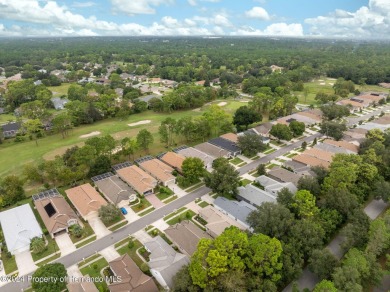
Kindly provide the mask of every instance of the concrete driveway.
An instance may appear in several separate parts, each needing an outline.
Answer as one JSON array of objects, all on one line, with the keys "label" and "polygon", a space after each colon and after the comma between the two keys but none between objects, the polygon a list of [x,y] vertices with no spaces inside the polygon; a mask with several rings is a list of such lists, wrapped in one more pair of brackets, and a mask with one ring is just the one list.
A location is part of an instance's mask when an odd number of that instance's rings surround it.
[{"label": "concrete driveway", "polygon": [[69,254],[75,251],[76,249],[75,245],[73,243],[70,238],[68,233],[64,233],[55,237],[55,241],[56,241],[59,248],[61,252],[61,256],[63,256],[67,254]]},{"label": "concrete driveway", "polygon": [[373,200],[365,207],[364,211],[370,219],[374,219],[378,217],[387,207],[387,203],[386,203],[382,200]]},{"label": "concrete driveway", "polygon": [[103,223],[98,216],[98,212],[94,212],[89,214],[88,213],[87,220],[97,237],[98,238],[104,237],[110,233],[111,233]]},{"label": "concrete driveway", "polygon": [[148,200],[152,205],[155,209],[156,209],[160,208],[164,206],[164,203],[163,203],[159,200],[155,194],[151,194],[146,196],[145,195],[146,200]]},{"label": "concrete driveway", "polygon": [[109,262],[119,257],[120,257],[120,255],[113,246],[110,246],[100,251],[100,254]]},{"label": "concrete driveway", "polygon": [[35,265],[31,255],[30,250],[15,254],[15,258],[19,273],[19,275],[25,275],[37,269],[37,266]]},{"label": "concrete driveway", "polygon": [[68,277],[71,278],[73,277],[73,279],[81,278],[83,276],[78,267],[77,264],[75,265],[70,266],[67,270],[68,274]]},{"label": "concrete driveway", "polygon": [[129,223],[133,222],[139,219],[140,217],[132,210],[128,204],[128,202],[122,201],[119,205],[118,203],[118,207],[122,208],[122,207],[126,209],[127,213],[125,216],[124,214],[124,216]]}]

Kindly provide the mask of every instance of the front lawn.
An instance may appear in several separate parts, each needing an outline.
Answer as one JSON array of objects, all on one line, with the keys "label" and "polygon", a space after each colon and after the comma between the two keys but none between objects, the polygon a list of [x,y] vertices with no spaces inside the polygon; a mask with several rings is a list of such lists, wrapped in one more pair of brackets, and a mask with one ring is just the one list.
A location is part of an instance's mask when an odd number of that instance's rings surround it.
[{"label": "front lawn", "polygon": [[59,251],[59,248],[55,240],[49,236],[46,236],[46,239],[48,243],[45,250],[43,252],[39,253],[35,253],[31,251],[31,254],[34,262],[35,262],[52,254]]},{"label": "front lawn", "polygon": [[181,222],[181,221],[186,220],[191,220],[192,217],[196,214],[195,212],[191,210],[186,210],[188,211],[184,212],[170,220],[166,221],[166,223],[170,225],[174,225]]},{"label": "front lawn", "polygon": [[73,243],[76,243],[94,234],[94,232],[92,228],[89,224],[89,223],[83,221],[83,226],[84,224],[83,231],[83,232],[81,236],[80,237],[76,237],[72,232],[69,232],[69,235]]},{"label": "front lawn", "polygon": [[268,150],[267,150],[262,153],[267,154],[268,154],[272,153],[276,151],[277,150],[273,148]]},{"label": "front lawn", "polygon": [[[93,278],[100,278],[102,277],[100,273],[100,271],[104,268],[108,266],[108,262],[103,258],[102,258],[98,260],[79,270],[84,275],[88,275]],[[103,291],[107,291],[108,287],[107,288],[107,283],[104,281],[99,283],[95,283],[95,285],[101,292],[103,287]]]},{"label": "front lawn", "polygon": [[131,206],[131,209],[135,212],[137,213],[151,206],[151,203],[143,197],[143,198],[140,199],[140,203],[136,205]]},{"label": "front lawn", "polygon": [[160,187],[160,190],[158,194],[156,194],[157,198],[161,201],[163,201],[165,199],[169,198],[174,192],[170,189],[166,187]]},{"label": "front lawn", "polygon": [[163,218],[164,221],[167,221],[168,220],[177,214],[187,209],[186,207],[182,207],[180,208],[174,212],[171,213]]},{"label": "front lawn", "polygon": [[245,162],[243,160],[237,157],[233,158],[235,159],[230,160],[230,164],[231,163],[235,165],[242,164],[240,163]]},{"label": "front lawn", "polygon": [[209,203],[205,201],[201,201],[201,202],[197,204],[202,208],[204,208],[208,206],[209,204]]},{"label": "front lawn", "polygon": [[2,252],[1,255],[1,260],[2,260],[6,275],[7,274],[9,274],[17,270],[18,268],[16,263],[15,256],[7,257],[6,253],[4,252]]},{"label": "front lawn", "polygon": [[240,183],[242,186],[246,186],[246,185],[251,183],[252,181],[248,179],[245,179],[245,178],[241,180]]},{"label": "front lawn", "polygon": [[[143,262],[137,254],[136,252],[137,250],[138,249],[143,246],[139,241],[135,239],[131,239],[127,239],[127,244],[124,246],[118,249],[117,250],[120,255],[123,255],[127,253],[130,257],[137,265],[139,268]],[[132,243],[129,247],[129,244],[128,244],[130,241],[131,240]]]}]

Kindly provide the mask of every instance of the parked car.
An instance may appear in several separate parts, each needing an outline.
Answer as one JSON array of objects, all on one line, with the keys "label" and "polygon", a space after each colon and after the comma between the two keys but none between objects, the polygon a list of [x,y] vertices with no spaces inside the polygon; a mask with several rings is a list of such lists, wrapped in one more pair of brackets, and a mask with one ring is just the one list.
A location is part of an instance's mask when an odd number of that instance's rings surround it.
[{"label": "parked car", "polygon": [[127,210],[123,207],[120,208],[120,209],[123,215],[124,215],[128,214]]}]

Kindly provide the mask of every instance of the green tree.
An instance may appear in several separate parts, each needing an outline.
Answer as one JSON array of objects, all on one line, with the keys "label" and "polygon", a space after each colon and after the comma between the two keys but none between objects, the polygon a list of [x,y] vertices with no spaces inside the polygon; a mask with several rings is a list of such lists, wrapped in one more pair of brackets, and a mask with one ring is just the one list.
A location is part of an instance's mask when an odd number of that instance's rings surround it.
[{"label": "green tree", "polygon": [[44,131],[42,122],[38,119],[33,119],[35,120],[28,120],[22,124],[22,128],[25,133],[29,136],[31,140],[35,140],[36,146],[38,146],[38,138],[42,137],[44,135]]},{"label": "green tree", "polygon": [[297,210],[297,215],[302,218],[310,218],[318,214],[319,210],[317,206],[316,205],[316,201],[314,196],[307,190],[300,190],[295,194],[294,198],[294,202],[292,204],[292,208],[296,210]]},{"label": "green tree", "polygon": [[350,221],[347,225],[344,230],[345,240],[342,246],[344,250],[348,250],[353,247],[359,248],[363,248],[367,244],[370,225],[370,220],[368,216],[362,211],[357,208],[350,219]]},{"label": "green tree", "polygon": [[88,90],[78,85],[73,84],[69,86],[68,91],[68,99],[72,101],[77,100],[82,101],[86,101]]},{"label": "green tree", "polygon": [[152,144],[154,140],[152,135],[148,130],[144,129],[143,129],[141,130],[140,130],[136,137],[138,146],[144,150],[144,151],[148,151],[150,144]]},{"label": "green tree", "polygon": [[222,131],[222,129],[228,125],[232,125],[231,120],[232,122],[231,116],[224,111],[220,106],[216,105],[212,105],[204,112],[203,116],[206,120],[210,129],[212,134],[215,136],[219,135]]},{"label": "green tree", "polygon": [[350,111],[348,107],[343,105],[331,104],[329,105],[324,105],[320,108],[323,113],[323,118],[329,120],[329,121],[332,120],[341,118],[349,115],[350,113]]},{"label": "green tree", "polygon": [[279,139],[279,140],[283,140],[290,141],[292,138],[293,137],[289,127],[287,125],[281,124],[275,124],[277,125],[273,125],[270,131],[270,134],[275,137]]},{"label": "green tree", "polygon": [[257,112],[253,109],[247,106],[240,106],[242,107],[238,108],[234,115],[233,119],[233,123],[238,129],[244,126],[246,130],[247,129],[249,125],[262,120],[262,116]]},{"label": "green tree", "polygon": [[139,146],[138,145],[137,140],[132,138],[127,137],[121,140],[121,144],[122,150],[125,155],[129,155],[128,156],[130,160],[130,156],[133,156],[133,160],[134,158],[134,154],[138,149]]},{"label": "green tree", "polygon": [[257,172],[257,173],[259,176],[267,174],[266,173],[266,165],[264,164],[258,164],[260,165],[256,168]]},{"label": "green tree", "polygon": [[0,202],[2,206],[5,206],[10,205],[20,200],[24,199],[25,195],[25,192],[23,187],[24,183],[24,181],[18,176],[14,175],[10,175],[5,177],[0,180]]},{"label": "green tree", "polygon": [[170,147],[174,142],[173,137],[177,123],[175,119],[169,117],[162,121],[160,126],[159,129],[160,140],[161,142],[166,144],[166,147]]},{"label": "green tree", "polygon": [[[49,291],[58,292],[62,291],[66,289],[66,281],[62,281],[61,279],[65,279],[67,276],[67,272],[64,265],[59,263],[50,263],[40,267],[33,273],[32,278],[32,287],[34,291],[41,292],[45,292]],[[48,281],[38,281],[43,278],[51,279]],[[36,281],[33,280],[36,279]]]},{"label": "green tree", "polygon": [[71,234],[76,237],[79,238],[82,236],[84,231],[82,227],[78,224],[74,224],[72,225],[71,225],[69,229],[70,229]]},{"label": "green tree", "polygon": [[30,244],[30,248],[33,252],[38,254],[44,252],[42,251],[46,250],[46,245],[44,239],[40,237],[34,237],[33,239],[32,237]]},{"label": "green tree", "polygon": [[205,169],[203,161],[199,158],[195,157],[188,157],[183,161],[182,165],[182,169],[183,175],[189,182],[193,183],[199,181],[199,179],[203,177],[205,172]]},{"label": "green tree", "polygon": [[72,128],[72,119],[67,112],[64,111],[55,116],[52,120],[53,129],[56,133],[57,132],[61,133],[63,140],[68,134],[68,133]]},{"label": "green tree", "polygon": [[322,280],[321,282],[316,285],[313,291],[314,292],[338,292],[338,289],[334,286],[333,282],[332,282],[328,280]]},{"label": "green tree", "polygon": [[331,137],[338,141],[339,140],[343,137],[343,132],[347,130],[345,123],[341,123],[330,121],[323,121],[320,126],[320,133],[321,133],[329,137]]},{"label": "green tree", "polygon": [[294,137],[298,137],[302,135],[304,135],[303,134],[305,130],[305,124],[302,122],[297,121],[293,121],[289,123],[289,128]]},{"label": "green tree", "polygon": [[91,177],[108,172],[111,170],[111,163],[110,159],[107,156],[101,155],[97,157],[91,166],[89,171],[88,176]]},{"label": "green tree", "polygon": [[299,190],[305,190],[309,191],[312,194],[317,197],[319,196],[321,192],[321,188],[319,184],[317,179],[314,177],[306,175],[299,178],[297,187],[298,187]]},{"label": "green tree", "polygon": [[266,149],[267,147],[262,141],[261,137],[259,135],[255,134],[243,134],[245,135],[238,136],[238,140],[237,144],[240,149],[242,150],[243,154],[249,157],[251,157],[262,151]]},{"label": "green tree", "polygon": [[105,206],[101,206],[99,210],[98,209],[99,216],[101,219],[106,225],[113,222],[118,219],[121,215],[121,212],[119,208],[118,208],[113,204],[109,204]]},{"label": "green tree", "polygon": [[330,279],[331,275],[332,274],[334,269],[338,266],[338,261],[336,257],[326,248],[324,249],[317,249],[313,251],[310,257],[309,262],[309,269],[321,279]]},{"label": "green tree", "polygon": [[237,189],[239,185],[239,172],[235,170],[235,168],[231,165],[229,163],[226,159],[222,158],[217,164],[213,163],[213,167],[214,169],[212,173],[206,175],[204,180],[207,187],[209,187],[216,193],[223,196],[228,197],[235,196],[237,193]]},{"label": "green tree", "polygon": [[37,119],[42,121],[43,120],[47,119],[50,115],[43,103],[43,102],[39,100],[36,100],[31,102],[23,103],[20,108],[23,115],[24,116],[30,119]]},{"label": "green tree", "polygon": [[178,292],[195,292],[200,291],[200,288],[192,283],[192,279],[189,270],[188,266],[183,266],[176,274],[173,279],[173,286],[172,290]]}]

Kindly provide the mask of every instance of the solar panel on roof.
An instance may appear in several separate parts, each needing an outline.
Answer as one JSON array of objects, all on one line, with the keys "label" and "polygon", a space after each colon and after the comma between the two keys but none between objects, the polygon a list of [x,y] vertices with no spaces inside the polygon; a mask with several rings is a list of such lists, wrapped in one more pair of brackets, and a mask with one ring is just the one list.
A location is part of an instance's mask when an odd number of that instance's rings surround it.
[{"label": "solar panel on roof", "polygon": [[49,189],[51,190],[46,190],[39,193],[35,195],[33,195],[33,199],[34,201],[43,199],[49,197],[61,196],[57,189]]},{"label": "solar panel on roof", "polygon": [[159,160],[160,159],[168,152],[164,152],[164,153],[159,154],[156,156]]},{"label": "solar panel on roof", "polygon": [[50,203],[48,203],[48,204],[44,206],[44,208],[48,216],[51,217],[56,213],[56,211],[52,204]]},{"label": "solar panel on roof", "polygon": [[138,164],[140,164],[146,161],[154,159],[153,157],[148,155],[149,156],[145,156],[140,158],[134,161]]},{"label": "solar panel on roof", "polygon": [[112,176],[114,176],[114,174],[110,172],[108,172],[106,173],[92,177],[91,179],[94,183],[95,182],[108,178]]},{"label": "solar panel on roof", "polygon": [[174,149],[173,148],[173,152],[178,153],[178,152],[187,148],[189,147],[185,145],[182,146],[178,147]]},{"label": "solar panel on roof", "polygon": [[124,168],[129,167],[133,165],[132,163],[127,161],[128,162],[121,163],[113,166],[112,168],[115,170],[119,170]]}]

